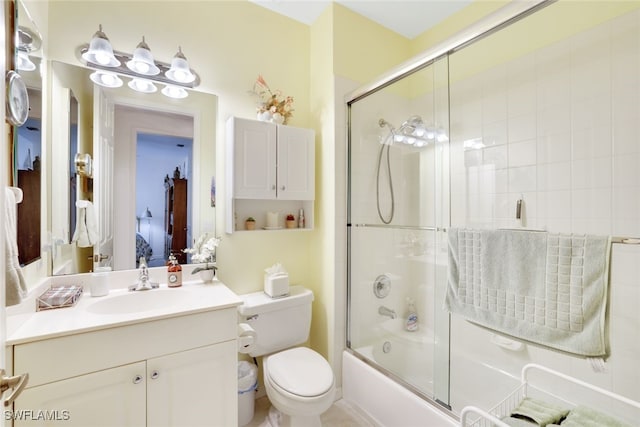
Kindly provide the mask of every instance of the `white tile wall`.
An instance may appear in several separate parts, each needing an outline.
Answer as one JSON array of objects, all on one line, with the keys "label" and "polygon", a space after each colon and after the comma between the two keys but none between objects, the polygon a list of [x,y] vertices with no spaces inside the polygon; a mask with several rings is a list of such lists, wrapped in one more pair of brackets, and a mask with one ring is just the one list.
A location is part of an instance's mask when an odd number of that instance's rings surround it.
[{"label": "white tile wall", "polygon": [[[567,233],[584,233],[640,237],[640,13],[636,11],[520,58],[452,84],[451,195],[452,225],[468,227],[498,227],[514,225],[515,203],[520,195],[524,196],[527,227]],[[468,404],[490,407],[504,397],[505,390],[515,385],[521,366],[531,362],[540,363],[640,401],[640,371],[637,367],[640,342],[640,246],[615,244],[612,251],[609,314],[610,355],[604,373],[595,373],[586,360],[530,344],[521,352],[509,352],[490,343],[492,333],[453,316],[451,331],[451,403],[456,411]],[[465,150],[464,141],[480,137],[486,148]],[[624,409],[608,404],[613,413],[624,414]],[[452,56],[452,67],[456,66],[455,55],[465,55],[463,50]],[[467,90],[474,86],[483,87],[482,92]],[[472,120],[464,121],[459,114],[467,114]]]},{"label": "white tile wall", "polygon": [[[496,226],[510,223],[516,208],[505,209],[503,202],[518,200],[514,195],[526,193],[528,226],[552,231],[640,236],[640,167],[640,57],[638,13],[633,13],[588,31],[452,84],[451,88],[452,206],[456,207],[452,212],[453,223],[468,226]],[[464,142],[472,139],[481,140],[486,148],[466,149]],[[486,206],[487,199],[476,194],[492,194],[493,207]],[[456,56],[466,54],[463,50],[452,56],[451,67],[456,67]]]}]

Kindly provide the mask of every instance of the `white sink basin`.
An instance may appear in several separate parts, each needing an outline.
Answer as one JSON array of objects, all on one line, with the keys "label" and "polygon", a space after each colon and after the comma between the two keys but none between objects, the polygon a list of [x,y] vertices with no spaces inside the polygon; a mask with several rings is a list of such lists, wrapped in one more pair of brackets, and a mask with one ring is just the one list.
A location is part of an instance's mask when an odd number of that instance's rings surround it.
[{"label": "white sink basin", "polygon": [[120,314],[141,312],[158,309],[167,308],[181,304],[188,298],[189,292],[182,289],[154,289],[146,291],[132,291],[122,294],[114,296],[110,296],[92,303],[87,306],[86,311],[96,314]]}]

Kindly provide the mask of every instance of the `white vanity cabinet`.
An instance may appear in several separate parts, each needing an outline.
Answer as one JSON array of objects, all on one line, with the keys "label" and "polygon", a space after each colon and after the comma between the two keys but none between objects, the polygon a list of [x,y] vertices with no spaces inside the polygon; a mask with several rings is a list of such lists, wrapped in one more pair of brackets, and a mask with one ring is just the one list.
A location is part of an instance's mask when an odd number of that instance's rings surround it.
[{"label": "white vanity cabinet", "polygon": [[32,420],[14,421],[14,425],[81,426],[237,426],[237,356],[236,331],[237,313],[234,307],[224,309],[163,319],[15,345],[13,349],[14,369],[30,373],[28,386],[14,404],[14,414],[26,411],[44,411],[41,419],[35,425]]},{"label": "white vanity cabinet", "polygon": [[306,228],[312,228],[313,201],[315,197],[315,135],[314,130],[234,117],[227,120],[227,193],[229,197],[229,215],[235,223],[228,222],[227,232],[232,232],[243,227],[237,222],[244,222],[245,217],[254,216],[259,225],[267,211],[280,211],[282,224],[287,213],[298,215],[300,209],[305,210]]}]

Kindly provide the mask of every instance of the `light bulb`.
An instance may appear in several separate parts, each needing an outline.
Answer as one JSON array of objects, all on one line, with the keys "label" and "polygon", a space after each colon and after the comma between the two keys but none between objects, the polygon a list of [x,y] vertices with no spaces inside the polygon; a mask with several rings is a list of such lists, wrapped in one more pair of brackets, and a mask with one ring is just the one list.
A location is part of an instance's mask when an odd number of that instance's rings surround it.
[{"label": "light bulb", "polygon": [[150,68],[149,64],[142,62],[138,61],[134,63],[133,66],[134,67],[136,72],[143,74],[147,73],[148,72]]},{"label": "light bulb", "polygon": [[111,57],[107,54],[103,52],[96,52],[94,57],[97,63],[101,65],[105,66],[109,64],[111,60]]},{"label": "light bulb", "polygon": [[163,88],[161,92],[166,96],[172,98],[179,99],[187,97],[188,95],[187,91],[183,88],[175,86],[169,85],[168,85]]},{"label": "light bulb", "polygon": [[101,86],[112,88],[116,88],[122,86],[123,82],[116,74],[96,71],[90,75],[90,79],[95,83]]},{"label": "light bulb", "polygon": [[135,78],[128,83],[129,87],[134,90],[143,93],[153,93],[157,91],[157,88],[151,81],[143,79]]}]

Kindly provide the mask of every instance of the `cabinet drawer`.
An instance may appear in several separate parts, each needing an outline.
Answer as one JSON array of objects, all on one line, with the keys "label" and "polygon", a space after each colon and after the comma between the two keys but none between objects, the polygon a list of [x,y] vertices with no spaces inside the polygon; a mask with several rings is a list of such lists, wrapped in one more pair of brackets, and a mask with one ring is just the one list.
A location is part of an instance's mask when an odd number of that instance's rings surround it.
[{"label": "cabinet drawer", "polygon": [[15,372],[28,372],[30,377],[27,388],[104,369],[164,355],[235,339],[237,331],[237,312],[235,307],[227,309],[193,314],[72,335],[18,345],[14,347],[13,359]]}]

